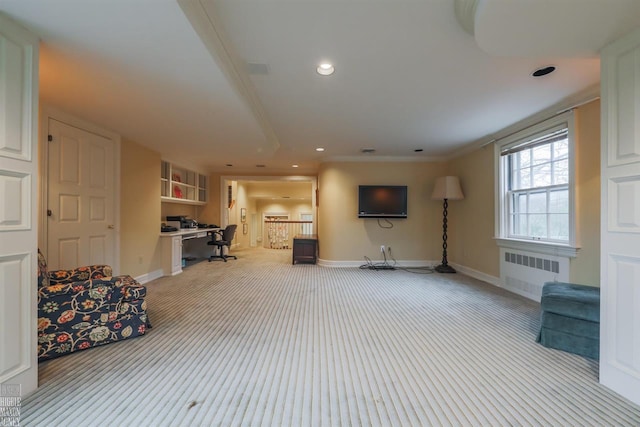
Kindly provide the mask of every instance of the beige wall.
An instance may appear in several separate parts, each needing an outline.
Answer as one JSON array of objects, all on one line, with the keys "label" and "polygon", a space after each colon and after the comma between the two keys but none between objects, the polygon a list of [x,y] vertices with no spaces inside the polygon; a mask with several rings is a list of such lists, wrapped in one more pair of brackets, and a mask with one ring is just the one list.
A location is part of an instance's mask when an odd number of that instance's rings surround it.
[{"label": "beige wall", "polygon": [[579,244],[581,248],[578,253],[578,257],[572,260],[570,266],[570,278],[572,282],[599,286],[600,280],[600,139],[600,100],[584,105],[576,110],[576,131],[577,135],[576,154],[576,184],[577,192],[576,197]]},{"label": "beige wall", "polygon": [[[440,261],[442,252],[442,202],[429,199],[436,177],[450,174],[459,176],[466,199],[449,202],[448,242],[449,261],[495,277],[499,277],[499,252],[494,240],[494,158],[492,145],[443,163],[367,162],[325,163],[321,165],[318,178],[319,189],[318,226],[321,259],[329,261],[364,261],[365,255],[375,261],[380,259],[379,245],[391,246],[396,260]],[[160,202],[160,155],[126,139],[122,144],[121,271],[136,276],[160,269],[160,251],[158,239],[159,219],[168,214],[188,215],[202,222],[220,224],[220,174],[210,174],[208,205],[200,207]],[[577,258],[572,260],[570,278],[574,283],[599,284],[599,255],[600,188],[599,179],[600,121],[599,112],[600,104],[596,101],[576,110],[576,168],[578,229],[581,248]],[[407,185],[409,189],[409,217],[405,220],[393,220],[393,229],[380,229],[376,219],[357,219],[357,187],[361,184]],[[243,236],[239,209],[246,206],[249,228],[251,215],[255,213],[261,227],[263,211],[292,211],[292,219],[297,219],[299,212],[315,210],[308,201],[296,207],[296,201],[268,202],[251,199],[251,184],[239,184],[235,187],[236,205],[230,212],[230,222],[239,224],[236,242],[249,247],[251,232]]]},{"label": "beige wall", "polygon": [[[374,261],[381,260],[380,245],[390,246],[396,259],[422,261],[437,260],[441,258],[442,235],[441,231],[442,221],[441,203],[430,199],[435,179],[445,173],[446,167],[444,163],[379,162],[353,163],[343,162],[321,164],[319,175],[319,211],[318,215],[320,259],[328,261],[364,261],[365,256]],[[374,184],[395,185],[408,185],[408,219],[390,220],[394,227],[389,229],[379,227],[377,219],[361,219],[357,218],[358,185],[370,185]]]},{"label": "beige wall", "polygon": [[208,203],[204,206],[198,207],[198,215],[196,219],[201,222],[209,224],[221,225],[220,210],[220,174],[211,174],[209,177],[209,182]]},{"label": "beige wall", "polygon": [[459,177],[465,199],[457,201],[450,201],[448,211],[449,224],[448,229],[448,243],[447,254],[450,261],[495,277],[499,277],[499,249],[494,240],[495,216],[495,189],[494,156],[493,145],[485,147],[463,156],[453,159],[448,166],[448,175],[454,175]]},{"label": "beige wall", "polygon": [[166,216],[185,216],[191,219],[198,219],[197,210],[197,206],[178,203],[168,202],[163,201],[161,204],[161,214],[160,218],[161,222],[166,222]]},{"label": "beige wall", "polygon": [[[456,158],[449,162],[448,169],[449,174],[459,176],[465,196],[465,200],[449,202],[449,216],[453,223],[448,230],[448,255],[450,261],[495,277],[499,277],[499,250],[493,238],[495,234],[495,210],[494,157],[493,146],[487,146],[469,154]],[[570,278],[571,282],[595,285],[599,284],[600,246],[600,102],[595,101],[576,109],[576,139],[575,143],[576,161],[576,188],[577,230],[581,247],[577,258],[572,259],[570,265]]]},{"label": "beige wall", "polygon": [[132,141],[123,140],[121,147],[121,163],[120,244],[120,260],[121,272],[135,277],[161,269],[161,250],[159,242],[161,209],[160,196],[160,155]]},{"label": "beige wall", "polygon": [[309,198],[312,190],[312,183],[308,181],[302,181],[298,182],[294,181],[252,181],[247,183],[247,192],[251,197],[260,198],[264,198],[288,196],[293,199],[296,198]]}]

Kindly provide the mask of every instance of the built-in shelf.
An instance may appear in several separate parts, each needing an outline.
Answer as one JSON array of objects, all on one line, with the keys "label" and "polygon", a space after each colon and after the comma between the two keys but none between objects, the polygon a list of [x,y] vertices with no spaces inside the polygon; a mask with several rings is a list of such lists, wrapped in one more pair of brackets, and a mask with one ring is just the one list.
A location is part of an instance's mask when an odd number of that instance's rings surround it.
[{"label": "built-in shelf", "polygon": [[180,167],[166,161],[162,161],[161,172],[161,200],[168,202],[189,204],[202,205],[206,204],[208,199],[208,177],[186,168]]}]

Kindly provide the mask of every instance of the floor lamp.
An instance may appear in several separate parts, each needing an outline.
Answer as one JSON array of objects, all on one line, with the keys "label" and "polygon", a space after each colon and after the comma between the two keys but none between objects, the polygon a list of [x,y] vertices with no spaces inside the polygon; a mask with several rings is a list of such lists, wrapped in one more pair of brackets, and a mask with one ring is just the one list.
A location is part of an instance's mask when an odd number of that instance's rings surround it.
[{"label": "floor lamp", "polygon": [[443,200],[443,248],[442,263],[434,268],[438,273],[456,273],[455,269],[448,265],[447,254],[447,216],[448,200],[460,200],[464,198],[460,185],[458,177],[454,176],[438,177],[431,197],[434,200]]}]

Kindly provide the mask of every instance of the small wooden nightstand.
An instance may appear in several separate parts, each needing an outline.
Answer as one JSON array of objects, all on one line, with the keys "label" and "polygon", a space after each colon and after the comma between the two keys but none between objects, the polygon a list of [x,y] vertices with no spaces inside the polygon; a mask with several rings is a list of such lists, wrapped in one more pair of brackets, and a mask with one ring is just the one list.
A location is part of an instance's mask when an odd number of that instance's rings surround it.
[{"label": "small wooden nightstand", "polygon": [[292,265],[297,262],[316,263],[318,247],[317,235],[313,234],[298,234],[293,239],[293,254]]}]

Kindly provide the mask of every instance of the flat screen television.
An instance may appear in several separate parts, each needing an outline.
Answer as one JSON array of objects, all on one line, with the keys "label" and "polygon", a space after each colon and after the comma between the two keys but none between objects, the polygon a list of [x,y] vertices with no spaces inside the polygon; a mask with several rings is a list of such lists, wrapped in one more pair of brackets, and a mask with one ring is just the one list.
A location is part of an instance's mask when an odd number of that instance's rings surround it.
[{"label": "flat screen television", "polygon": [[358,210],[358,218],[407,218],[407,186],[375,185],[359,185]]}]

